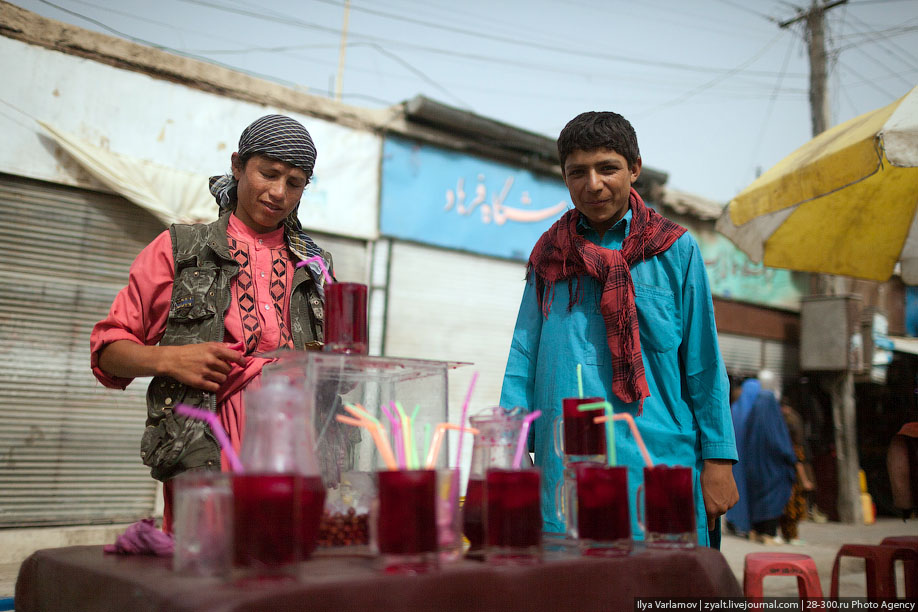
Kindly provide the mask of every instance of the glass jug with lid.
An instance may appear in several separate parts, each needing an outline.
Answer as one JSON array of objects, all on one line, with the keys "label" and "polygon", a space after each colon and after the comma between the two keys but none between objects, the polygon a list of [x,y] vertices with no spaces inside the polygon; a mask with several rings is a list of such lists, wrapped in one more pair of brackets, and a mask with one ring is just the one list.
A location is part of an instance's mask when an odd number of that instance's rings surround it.
[{"label": "glass jug with lid", "polygon": [[315,548],[326,492],[318,468],[315,452],[315,438],[311,416],[307,412],[303,389],[286,376],[264,377],[261,389],[245,391],[246,421],[240,459],[245,471],[233,477],[234,507],[235,564],[239,567],[260,568],[280,568],[308,557]]},{"label": "glass jug with lid", "polygon": [[[480,432],[475,436],[463,511],[463,532],[470,542],[470,552],[482,551],[484,540],[483,511],[485,474],[489,468],[511,468],[524,415],[520,408],[506,409],[495,405],[469,417],[469,425]],[[529,461],[527,453],[523,462]]]}]

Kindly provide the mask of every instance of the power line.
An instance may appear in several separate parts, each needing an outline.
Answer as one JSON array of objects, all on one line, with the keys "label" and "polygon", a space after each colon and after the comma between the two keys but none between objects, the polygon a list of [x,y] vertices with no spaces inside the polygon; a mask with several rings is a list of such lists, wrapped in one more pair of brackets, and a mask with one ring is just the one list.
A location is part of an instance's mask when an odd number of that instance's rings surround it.
[{"label": "power line", "polygon": [[782,73],[777,80],[771,96],[769,100],[764,119],[763,120],[754,146],[752,152],[750,163],[752,164],[759,153],[764,136],[773,111],[776,98],[782,84],[784,76],[783,75],[787,68],[795,42],[795,38],[790,38],[782,65]]},{"label": "power line", "polygon": [[716,0],[722,3],[730,6],[737,9],[753,14],[757,16],[765,19],[772,22],[777,22],[776,19],[766,14],[753,10],[746,6],[739,3],[728,0]]},{"label": "power line", "polygon": [[[733,70],[703,66],[625,56],[600,52],[595,52],[559,47],[530,41],[497,36],[436,24],[431,25],[448,30],[458,30],[468,35],[545,51],[555,51],[561,53],[606,61],[626,62],[631,64],[664,68],[708,74],[714,73],[733,74]],[[177,0],[181,2],[195,4],[259,19],[331,33],[336,36],[340,35],[340,30],[290,17],[274,17],[267,14],[219,4],[205,0]],[[363,34],[353,33],[350,36],[380,43],[409,45],[401,41]],[[462,56],[467,54],[428,47],[422,47],[428,50],[442,54]],[[746,71],[751,75],[764,76],[772,78],[779,74],[773,71]],[[329,4],[339,5],[332,0],[315,0]],[[366,12],[375,12],[368,9],[360,8]],[[421,49],[421,45],[410,45]],[[352,4],[352,10],[358,10]]]},{"label": "power line", "polygon": [[646,116],[668,107],[681,103],[710,88],[732,75],[742,71],[746,67],[755,62],[781,37],[783,33],[779,32],[776,36],[752,56],[748,59],[727,73],[718,76],[687,92],[680,96],[660,105],[644,114]]}]

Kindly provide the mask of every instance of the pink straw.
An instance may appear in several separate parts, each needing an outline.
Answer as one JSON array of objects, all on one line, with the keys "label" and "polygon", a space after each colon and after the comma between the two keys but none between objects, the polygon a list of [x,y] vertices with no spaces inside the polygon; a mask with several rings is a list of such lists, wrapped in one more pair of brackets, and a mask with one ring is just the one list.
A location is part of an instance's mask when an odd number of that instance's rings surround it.
[{"label": "pink straw", "polygon": [[187,404],[180,403],[175,405],[175,411],[190,418],[206,422],[211,428],[221,448],[226,454],[233,472],[239,473],[243,473],[244,469],[241,462],[217,417],[216,414],[187,405]]},{"label": "pink straw", "polygon": [[[459,425],[460,428],[465,428],[466,419],[471,396],[478,378],[478,373],[477,371],[473,373],[462,410]],[[459,439],[457,452],[456,467],[460,466],[460,461],[464,436],[460,435]]]},{"label": "pink straw", "polygon": [[541,415],[541,410],[536,410],[523,418],[518,441],[512,465],[513,469],[520,469],[523,453],[527,445],[529,428],[532,422]]},{"label": "pink straw", "polygon": [[385,404],[381,404],[381,408],[387,418],[390,422],[392,428],[391,432],[393,437],[393,442],[399,466],[402,470],[406,468],[406,458],[404,452],[404,444],[402,440],[402,430],[400,421],[392,414]]},{"label": "pink straw", "polygon": [[[616,413],[611,416],[611,420],[623,420],[627,422],[630,428],[646,464],[648,468],[653,466],[651,458],[641,435],[631,414],[627,413]],[[604,423],[610,420],[610,416],[604,415],[593,418],[594,423]]]},{"label": "pink straw", "polygon": [[323,274],[326,279],[327,283],[331,284],[335,282],[330,275],[325,265],[324,261],[321,257],[317,255],[304,260],[298,262],[295,267],[298,268],[305,266],[312,262],[316,262],[320,268]]}]

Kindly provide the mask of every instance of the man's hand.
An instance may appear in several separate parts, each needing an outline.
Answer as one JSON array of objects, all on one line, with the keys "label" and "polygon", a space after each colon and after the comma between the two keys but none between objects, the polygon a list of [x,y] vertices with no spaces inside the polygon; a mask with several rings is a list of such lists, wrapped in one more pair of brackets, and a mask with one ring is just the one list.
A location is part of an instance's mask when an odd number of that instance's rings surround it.
[{"label": "man's hand", "polygon": [[739,499],[738,491],[733,476],[732,467],[733,461],[725,459],[706,459],[704,465],[701,476],[701,485],[704,504],[708,522],[708,531],[712,530],[718,517],[724,514],[727,510],[735,505]]},{"label": "man's hand", "polygon": [[217,392],[231,370],[234,363],[244,368],[246,362],[240,351],[230,349],[225,343],[210,342],[206,343],[160,347],[159,362],[159,371],[189,386],[209,392]]},{"label": "man's hand", "polygon": [[234,365],[245,366],[245,359],[240,351],[231,349],[226,343],[214,342],[172,346],[147,346],[126,340],[118,340],[105,347],[99,355],[99,364],[102,370],[113,376],[127,378],[162,375],[169,376],[189,386],[211,392],[217,392]]}]

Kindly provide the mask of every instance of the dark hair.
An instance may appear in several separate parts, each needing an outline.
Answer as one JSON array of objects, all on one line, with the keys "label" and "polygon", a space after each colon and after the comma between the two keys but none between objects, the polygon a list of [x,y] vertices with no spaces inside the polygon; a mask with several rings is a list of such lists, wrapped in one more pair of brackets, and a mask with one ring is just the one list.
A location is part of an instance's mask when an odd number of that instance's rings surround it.
[{"label": "dark hair", "polygon": [[568,156],[575,150],[591,151],[602,148],[610,149],[622,155],[630,166],[634,165],[640,157],[636,134],[630,122],[621,115],[613,112],[598,112],[593,111],[580,114],[567,123],[561,132],[557,141],[558,151],[562,170]]}]

